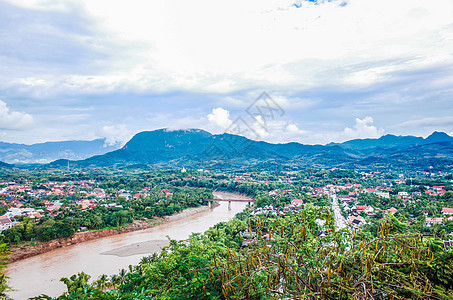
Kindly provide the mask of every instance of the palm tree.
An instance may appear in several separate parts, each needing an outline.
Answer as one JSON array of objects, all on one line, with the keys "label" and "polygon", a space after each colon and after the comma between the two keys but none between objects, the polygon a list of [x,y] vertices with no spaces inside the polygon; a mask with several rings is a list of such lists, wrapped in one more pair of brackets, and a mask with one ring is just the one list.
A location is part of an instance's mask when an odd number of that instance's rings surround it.
[{"label": "palm tree", "polygon": [[145,256],[141,258],[140,265],[146,264],[150,264],[152,261],[151,256]]},{"label": "palm tree", "polygon": [[125,269],[121,269],[119,274],[120,280],[120,284],[124,284],[127,279],[127,271]]},{"label": "palm tree", "polygon": [[96,280],[95,284],[99,289],[104,291],[105,290],[111,285],[109,281],[108,276],[104,274],[103,274]]}]

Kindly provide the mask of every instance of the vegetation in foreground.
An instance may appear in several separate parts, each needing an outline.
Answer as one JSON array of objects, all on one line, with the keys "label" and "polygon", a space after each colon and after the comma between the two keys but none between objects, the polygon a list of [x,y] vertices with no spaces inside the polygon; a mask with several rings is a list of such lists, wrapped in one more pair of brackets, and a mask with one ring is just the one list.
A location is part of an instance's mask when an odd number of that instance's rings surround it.
[{"label": "vegetation in foreground", "polygon": [[[405,234],[391,216],[383,219],[380,223],[377,237],[347,229],[335,231],[333,216],[329,208],[316,208],[309,205],[299,212],[281,217],[248,217],[218,224],[204,233],[192,235],[188,241],[171,241],[170,246],[160,253],[142,259],[140,264],[111,277],[102,276],[90,284],[88,274],[82,273],[61,280],[67,285],[68,291],[55,299],[61,300],[72,299],[284,299],[292,298],[325,299],[452,299],[453,277],[453,251],[444,249],[432,239],[427,239],[418,234]],[[243,236],[254,236],[250,244],[243,248]],[[33,299],[53,299],[43,295]]]}]

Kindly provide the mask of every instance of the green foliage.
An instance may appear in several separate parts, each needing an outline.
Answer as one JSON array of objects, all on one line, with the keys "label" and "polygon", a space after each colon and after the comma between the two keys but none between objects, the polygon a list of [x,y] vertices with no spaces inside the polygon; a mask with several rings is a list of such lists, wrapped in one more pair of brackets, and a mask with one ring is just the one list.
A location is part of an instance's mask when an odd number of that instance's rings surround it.
[{"label": "green foliage", "polygon": [[9,253],[8,249],[8,245],[0,240],[0,298],[3,299],[9,299],[5,293],[10,290],[10,288],[7,283],[7,281],[8,277],[1,271],[8,266],[5,265],[8,263],[8,253]]},{"label": "green foliage", "polygon": [[[423,239],[421,235],[404,233],[405,226],[391,215],[380,223],[376,237],[346,229],[335,231],[333,215],[329,209],[308,206],[298,213],[282,217],[253,217],[245,221],[235,219],[227,223],[220,223],[202,234],[193,234],[188,241],[171,241],[169,246],[159,254],[143,258],[139,265],[130,267],[111,278],[107,285],[106,278],[89,285],[84,274],[65,279],[69,291],[57,299],[159,299],[308,299],[391,299],[447,299],[452,297],[453,279],[452,250],[445,250],[434,240]],[[240,232],[249,231],[255,238],[248,247],[241,249],[242,238]]]}]

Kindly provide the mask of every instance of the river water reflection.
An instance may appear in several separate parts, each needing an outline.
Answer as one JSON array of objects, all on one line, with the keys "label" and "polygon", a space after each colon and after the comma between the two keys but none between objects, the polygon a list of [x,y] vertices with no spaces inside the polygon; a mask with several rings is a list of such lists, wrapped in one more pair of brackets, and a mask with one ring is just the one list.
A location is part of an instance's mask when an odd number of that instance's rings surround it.
[{"label": "river water reflection", "polygon": [[[231,210],[228,210],[228,202],[220,202],[220,206],[204,212],[175,221],[144,230],[102,238],[59,249],[13,263],[4,271],[9,278],[9,285],[17,291],[10,292],[9,296],[16,300],[27,299],[44,293],[53,297],[58,296],[66,290],[64,284],[58,280],[63,277],[67,277],[82,271],[90,275],[95,279],[102,274],[116,275],[119,270],[138,263],[145,254],[138,254],[120,257],[115,255],[104,255],[120,248],[135,246],[140,243],[149,244],[153,241],[160,242],[166,240],[166,236],[176,240],[186,239],[192,232],[203,232],[217,223],[230,220],[236,214],[244,209],[247,203],[237,202],[231,202]],[[220,193],[214,193],[217,198],[237,198],[239,195]]]}]

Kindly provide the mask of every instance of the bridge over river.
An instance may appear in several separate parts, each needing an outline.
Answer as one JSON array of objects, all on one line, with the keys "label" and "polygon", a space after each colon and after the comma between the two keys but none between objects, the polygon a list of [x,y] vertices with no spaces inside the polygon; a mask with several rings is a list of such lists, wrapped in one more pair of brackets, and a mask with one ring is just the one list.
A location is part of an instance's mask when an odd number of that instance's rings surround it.
[{"label": "bridge over river", "polygon": [[249,206],[250,205],[256,202],[256,200],[252,198],[248,198],[244,197],[245,198],[220,198],[208,199],[204,199],[205,202],[206,200],[209,204],[209,207],[211,207],[212,202],[228,202],[228,209],[231,209],[231,202],[247,202]]}]

